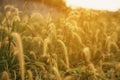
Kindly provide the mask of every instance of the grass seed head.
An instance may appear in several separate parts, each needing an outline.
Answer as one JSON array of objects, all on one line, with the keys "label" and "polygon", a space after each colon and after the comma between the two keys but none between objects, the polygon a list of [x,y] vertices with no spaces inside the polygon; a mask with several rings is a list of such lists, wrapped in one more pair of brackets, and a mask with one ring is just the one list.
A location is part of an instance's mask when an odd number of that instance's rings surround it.
[{"label": "grass seed head", "polygon": [[91,55],[89,47],[85,47],[83,50],[84,55],[85,59],[86,62],[90,62],[91,58]]},{"label": "grass seed head", "polygon": [[48,38],[46,38],[43,43],[43,56],[47,56],[48,44],[50,43],[50,39]]},{"label": "grass seed head", "polygon": [[33,80],[33,75],[31,70],[26,71],[28,72],[29,79],[27,80]]},{"label": "grass seed head", "polygon": [[62,80],[61,76],[57,68],[55,67],[53,67],[53,70],[57,78],[57,80]]},{"label": "grass seed head", "polygon": [[66,63],[68,70],[69,68],[69,56],[67,51],[67,47],[66,46],[62,40],[58,40],[58,42],[63,48],[63,52],[65,56]]},{"label": "grass seed head", "polygon": [[9,76],[8,72],[4,71],[2,74],[2,75],[0,80],[11,80]]},{"label": "grass seed head", "polygon": [[20,68],[21,76],[21,80],[24,80],[24,71],[25,73],[24,64],[24,59],[23,48],[21,38],[19,34],[14,32],[12,33],[11,34],[11,35],[14,41],[15,41],[16,47],[18,50],[17,56],[18,58]]}]

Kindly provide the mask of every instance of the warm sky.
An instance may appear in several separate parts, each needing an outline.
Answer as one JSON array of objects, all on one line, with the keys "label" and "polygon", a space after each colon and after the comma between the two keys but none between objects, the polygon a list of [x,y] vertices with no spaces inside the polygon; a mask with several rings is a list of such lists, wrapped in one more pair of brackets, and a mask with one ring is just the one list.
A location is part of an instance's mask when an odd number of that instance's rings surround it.
[{"label": "warm sky", "polygon": [[120,0],[66,0],[66,3],[67,5],[72,7],[73,8],[82,7],[86,8],[90,8],[100,10],[104,10],[115,11],[119,9],[120,9]]}]

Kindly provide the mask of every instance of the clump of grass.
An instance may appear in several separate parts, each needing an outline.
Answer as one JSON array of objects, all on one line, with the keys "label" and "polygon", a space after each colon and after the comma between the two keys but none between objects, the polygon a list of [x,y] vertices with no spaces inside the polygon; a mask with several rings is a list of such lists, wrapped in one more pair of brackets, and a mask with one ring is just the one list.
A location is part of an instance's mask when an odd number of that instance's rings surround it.
[{"label": "clump of grass", "polygon": [[24,63],[25,65],[24,59],[23,48],[21,38],[19,34],[15,32],[11,33],[11,35],[13,39],[15,42],[16,48],[17,46],[18,53],[16,54],[18,58],[20,68],[21,80],[24,80],[24,76],[25,72]]},{"label": "clump of grass", "polygon": [[[19,80],[24,80],[25,73],[29,75],[25,77],[29,80],[56,80],[54,79],[61,80],[109,80],[119,80],[120,78],[120,64],[119,64],[120,59],[118,55],[119,55],[120,49],[120,45],[119,47],[120,42],[120,38],[118,35],[120,34],[119,25],[119,19],[120,17],[117,16],[118,12],[113,13],[108,16],[107,16],[109,12],[107,12],[88,10],[80,9],[80,13],[79,10],[70,10],[70,13],[63,14],[59,17],[55,19],[52,18],[51,13],[49,13],[47,17],[47,15],[43,15],[40,13],[35,13],[35,12],[29,15],[24,13],[24,10],[21,14],[18,9],[13,6],[9,5],[5,6],[5,13],[4,15],[0,13],[0,68],[1,80],[10,80],[10,78],[17,80],[21,77],[21,79]],[[20,35],[21,34],[25,39],[25,41],[23,38],[24,46],[23,48]],[[104,65],[105,63],[109,63],[111,65]],[[53,53],[56,53],[55,56],[53,59]],[[13,32],[17,30],[20,34],[18,34],[19,33]],[[24,48],[24,50],[25,56],[24,58],[23,49]],[[61,45],[58,48],[57,44]],[[118,27],[118,30],[114,28]],[[11,37],[12,35],[13,39],[12,41]],[[62,52],[64,54],[58,54]],[[118,63],[114,64],[114,62],[118,62]],[[57,57],[56,56],[56,55],[61,55]],[[27,68],[25,69],[24,64]],[[43,53],[42,55],[38,53]],[[18,59],[18,62],[15,60]],[[17,55],[17,59],[15,55]],[[105,21],[108,20],[109,18],[109,21]],[[118,17],[118,19],[114,19],[117,18]],[[69,62],[72,61],[72,63]],[[9,51],[8,49],[9,46]],[[60,48],[59,50],[57,49]],[[111,55],[106,55],[109,54]],[[14,68],[15,70],[12,69]],[[27,71],[26,73],[24,72]]]}]

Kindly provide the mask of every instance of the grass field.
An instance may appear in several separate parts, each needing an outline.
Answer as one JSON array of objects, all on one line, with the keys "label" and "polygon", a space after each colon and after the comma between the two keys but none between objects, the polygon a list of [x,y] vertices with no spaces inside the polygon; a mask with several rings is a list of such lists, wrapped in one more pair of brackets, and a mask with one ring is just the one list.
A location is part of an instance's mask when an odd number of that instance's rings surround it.
[{"label": "grass field", "polygon": [[54,17],[50,11],[47,15],[43,15],[39,12],[33,12],[30,14],[25,13],[25,11],[21,11],[13,6],[9,5],[4,5],[4,13],[0,11],[0,80],[120,80],[120,11],[113,12],[105,11],[99,11],[81,8],[79,9],[73,9],[75,10],[70,9],[65,13],[60,13],[58,17],[54,18]]}]

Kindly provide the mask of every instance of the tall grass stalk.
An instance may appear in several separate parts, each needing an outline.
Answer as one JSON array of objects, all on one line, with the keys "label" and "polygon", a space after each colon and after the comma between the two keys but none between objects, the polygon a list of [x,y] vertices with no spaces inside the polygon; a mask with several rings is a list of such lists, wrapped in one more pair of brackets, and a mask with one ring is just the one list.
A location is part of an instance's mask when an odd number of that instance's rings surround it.
[{"label": "tall grass stalk", "polygon": [[65,57],[66,63],[68,70],[70,68],[69,65],[69,58],[67,50],[67,48],[62,40],[58,40],[58,42],[63,48],[64,53]]},{"label": "tall grass stalk", "polygon": [[32,80],[33,80],[33,75],[31,70],[26,71],[28,72],[28,74],[29,78],[27,79]]},{"label": "tall grass stalk", "polygon": [[94,79],[95,80],[97,80],[96,74],[97,76],[96,69],[93,63],[89,63],[88,66],[90,69],[93,75],[92,75]]},{"label": "tall grass stalk", "polygon": [[53,70],[57,78],[57,80],[62,80],[62,79],[57,67],[53,66]]},{"label": "tall grass stalk", "polygon": [[43,46],[43,56],[46,56],[47,54],[48,44],[50,41],[49,37],[48,39],[47,37],[44,41]]},{"label": "tall grass stalk", "polygon": [[21,38],[19,34],[15,32],[11,33],[11,35],[12,36],[14,41],[16,42],[16,46],[18,50],[17,56],[18,58],[20,68],[21,76],[21,80],[24,80],[24,75],[25,71],[24,64],[24,59],[23,48]]},{"label": "tall grass stalk", "polygon": [[89,47],[85,47],[83,50],[84,56],[86,62],[89,63],[91,59],[91,55]]},{"label": "tall grass stalk", "polygon": [[81,37],[75,32],[72,33],[74,37],[78,40],[79,44],[83,47],[85,46],[82,41]]},{"label": "tall grass stalk", "polygon": [[100,29],[96,30],[95,38],[96,44],[98,42],[99,38],[100,30],[98,30]]}]

